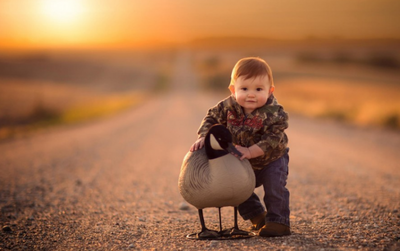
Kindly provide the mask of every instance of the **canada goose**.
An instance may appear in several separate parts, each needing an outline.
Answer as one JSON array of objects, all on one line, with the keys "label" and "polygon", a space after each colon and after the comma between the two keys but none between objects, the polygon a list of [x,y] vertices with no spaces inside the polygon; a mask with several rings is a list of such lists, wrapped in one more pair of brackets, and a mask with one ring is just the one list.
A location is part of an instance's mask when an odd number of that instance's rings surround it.
[{"label": "canada goose", "polygon": [[[241,156],[241,153],[232,145],[232,137],[228,129],[221,125],[214,125],[210,129],[205,138],[205,145],[202,149],[192,152],[187,153],[182,164],[178,184],[180,192],[183,198],[198,209],[199,216],[202,228],[201,233],[188,235],[188,238],[208,239],[225,238],[241,238],[252,237],[251,233],[244,231],[238,229],[237,220],[237,206],[249,198],[253,192],[255,187],[255,177],[254,172],[248,160],[246,159],[242,161],[230,153]],[[206,228],[203,215],[203,209],[209,207],[217,207],[219,210],[220,231],[218,232]],[[230,206],[234,207],[234,227],[229,230],[222,231],[220,207]]]}]

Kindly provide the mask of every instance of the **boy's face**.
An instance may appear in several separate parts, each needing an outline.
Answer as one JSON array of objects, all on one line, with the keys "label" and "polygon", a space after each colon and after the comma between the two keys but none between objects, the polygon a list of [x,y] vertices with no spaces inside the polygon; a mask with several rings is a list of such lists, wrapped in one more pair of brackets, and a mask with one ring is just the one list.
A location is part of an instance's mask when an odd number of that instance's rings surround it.
[{"label": "boy's face", "polygon": [[272,92],[271,84],[267,75],[247,79],[246,80],[244,76],[238,77],[234,85],[234,91],[233,93],[235,97],[237,102],[242,106],[246,114],[248,114],[252,112],[256,109],[264,105]]}]

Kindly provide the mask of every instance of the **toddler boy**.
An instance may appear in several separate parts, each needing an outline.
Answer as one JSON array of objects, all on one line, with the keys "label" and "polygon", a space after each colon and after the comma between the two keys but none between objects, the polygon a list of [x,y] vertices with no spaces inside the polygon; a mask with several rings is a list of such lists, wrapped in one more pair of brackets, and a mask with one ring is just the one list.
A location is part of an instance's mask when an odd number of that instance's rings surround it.
[{"label": "toddler boy", "polygon": [[256,175],[256,187],[263,185],[265,194],[264,199],[266,211],[257,196],[254,192],[250,198],[238,207],[240,215],[246,220],[250,219],[253,225],[253,230],[259,230],[259,236],[269,237],[290,235],[289,206],[289,192],[286,186],[289,159],[287,146],[288,138],[284,131],[288,126],[288,115],[277,101],[273,94],[274,86],[271,69],[265,61],[256,57],[250,57],[239,60],[233,68],[229,88],[232,95],[219,102],[216,106],[209,109],[198,130],[198,139],[191,147],[190,151],[195,151],[204,147],[204,138],[209,128],[215,124],[221,124],[227,127],[231,133],[237,149],[243,154],[241,159],[249,159]]}]

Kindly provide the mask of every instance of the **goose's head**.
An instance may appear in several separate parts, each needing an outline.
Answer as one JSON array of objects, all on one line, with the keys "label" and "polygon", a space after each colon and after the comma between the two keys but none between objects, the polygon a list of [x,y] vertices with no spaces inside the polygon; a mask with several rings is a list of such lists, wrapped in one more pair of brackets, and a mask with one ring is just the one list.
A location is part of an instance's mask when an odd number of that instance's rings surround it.
[{"label": "goose's head", "polygon": [[230,132],[227,128],[222,125],[213,125],[209,130],[206,136],[205,141],[205,146],[207,155],[209,159],[217,158],[225,155],[229,153],[232,153],[236,155],[241,157],[243,155],[232,145],[232,136]]}]

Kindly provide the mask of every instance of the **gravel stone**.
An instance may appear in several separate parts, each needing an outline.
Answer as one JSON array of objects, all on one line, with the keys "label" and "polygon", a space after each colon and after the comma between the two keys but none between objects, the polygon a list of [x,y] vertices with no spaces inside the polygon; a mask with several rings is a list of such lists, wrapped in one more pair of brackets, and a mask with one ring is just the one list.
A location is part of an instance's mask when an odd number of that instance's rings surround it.
[{"label": "gravel stone", "polygon": [[182,210],[189,210],[190,209],[190,205],[189,204],[185,202],[181,202],[179,205],[179,209]]},{"label": "gravel stone", "polygon": [[12,230],[10,226],[3,226],[2,229],[4,232],[11,232]]}]

